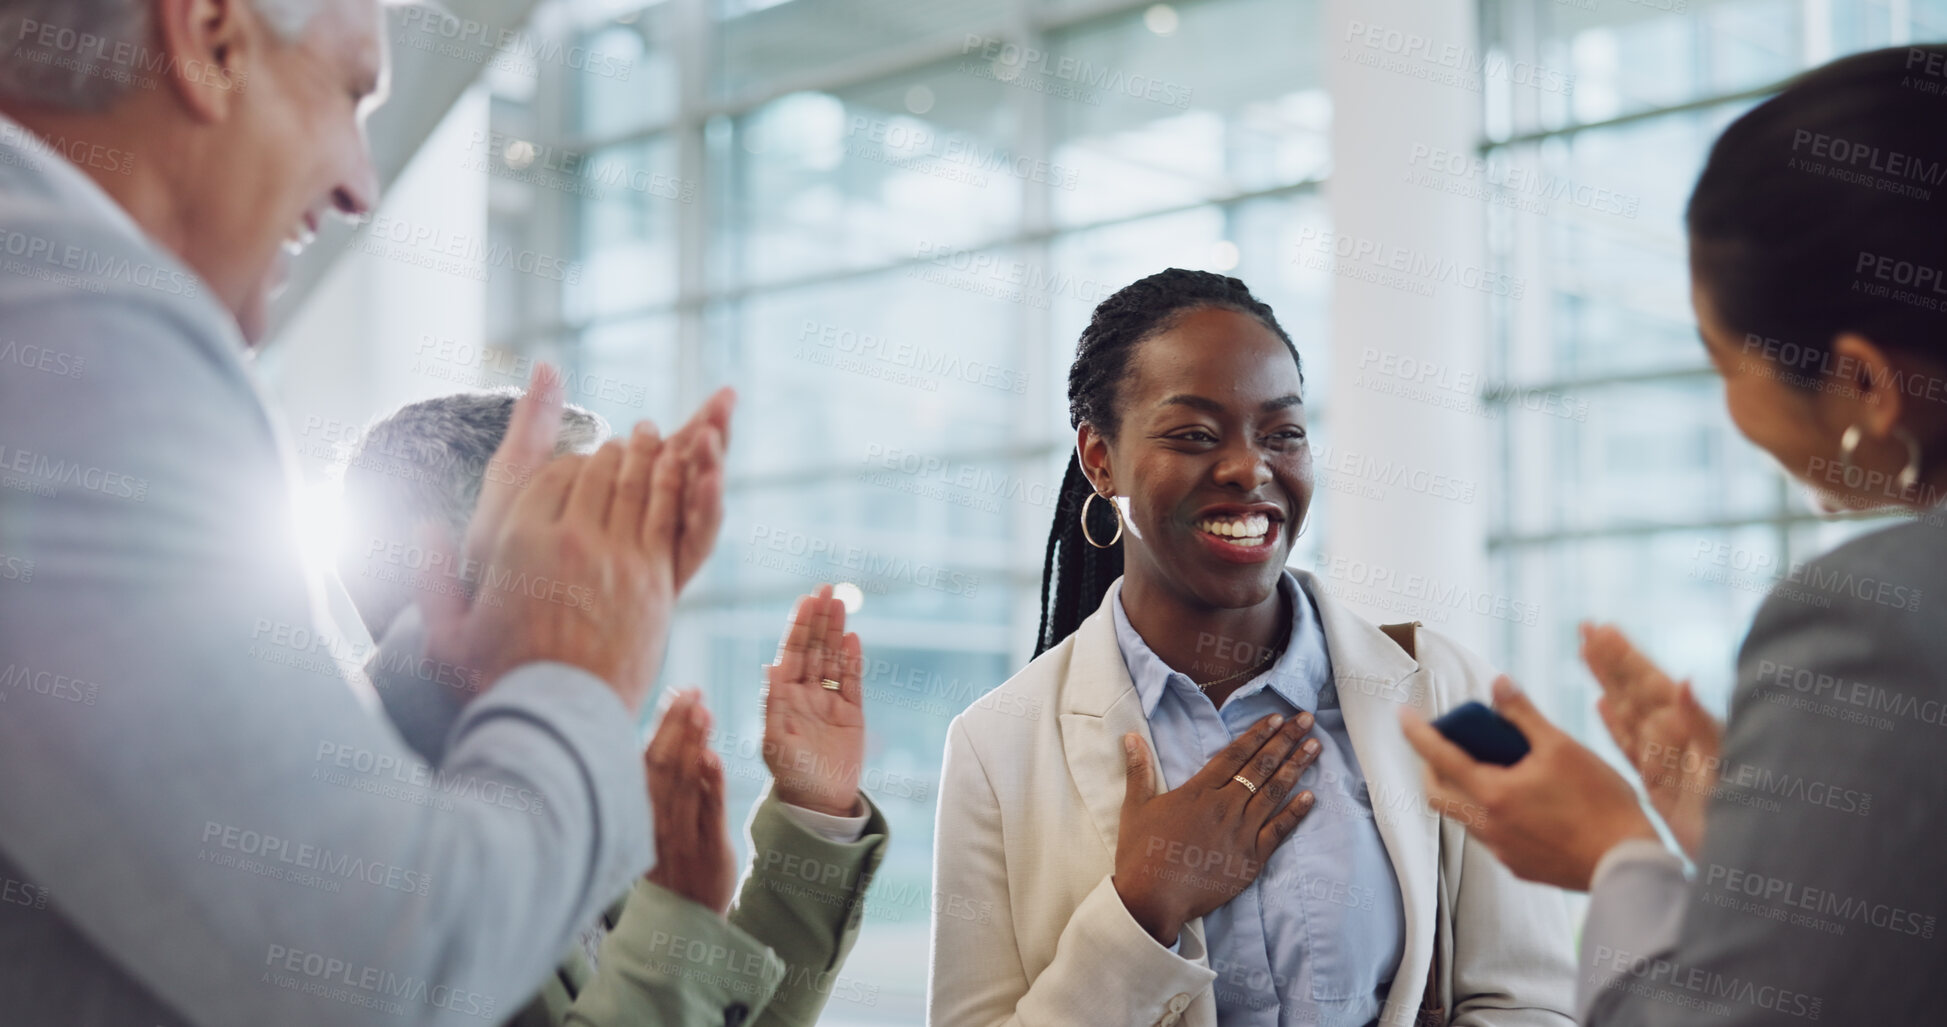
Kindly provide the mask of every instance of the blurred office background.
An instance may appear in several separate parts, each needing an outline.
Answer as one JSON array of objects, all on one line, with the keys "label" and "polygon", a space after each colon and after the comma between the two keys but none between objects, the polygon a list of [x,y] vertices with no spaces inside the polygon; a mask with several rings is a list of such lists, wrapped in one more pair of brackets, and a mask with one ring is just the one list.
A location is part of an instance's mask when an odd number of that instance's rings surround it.
[{"label": "blurred office background", "polygon": [[868,652],[869,784],[898,832],[825,1021],[837,1025],[912,1024],[922,1017],[937,767],[948,720],[1028,659],[1055,488],[1070,447],[1065,371],[1092,306],[1126,282],[1170,265],[1236,274],[1272,305],[1302,352],[1320,488],[1294,562],[1377,621],[1419,620],[1460,637],[1511,670],[1583,738],[1601,734],[1575,652],[1578,619],[1614,619],[1721,707],[1741,632],[1768,587],[1866,522],[1825,523],[1727,422],[1688,307],[1680,210],[1710,139],[1793,72],[1855,50],[1947,36],[1947,0],[1202,0],[1162,4],[1116,0],[453,0],[454,22],[424,7],[392,11],[395,95],[374,123],[375,145],[394,177],[379,216],[308,253],[263,363],[317,495],[305,507],[321,555],[332,542],[330,462],[356,426],[401,402],[467,387],[521,384],[537,358],[570,370],[570,396],[616,424],[679,421],[720,382],[740,390],[727,523],[716,555],[684,603],[665,682],[708,688],[740,810],[764,787],[756,688],[793,598],[824,581],[848,583]]}]

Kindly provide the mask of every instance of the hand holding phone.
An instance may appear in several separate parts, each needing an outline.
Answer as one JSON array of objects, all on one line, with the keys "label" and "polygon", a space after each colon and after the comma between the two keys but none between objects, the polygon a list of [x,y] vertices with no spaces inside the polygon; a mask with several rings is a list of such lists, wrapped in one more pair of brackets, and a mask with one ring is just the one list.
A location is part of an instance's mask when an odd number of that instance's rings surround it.
[{"label": "hand holding phone", "polygon": [[1431,722],[1432,726],[1448,739],[1478,761],[1504,766],[1512,765],[1528,754],[1530,748],[1526,738],[1514,724],[1488,706],[1478,701],[1468,701]]}]

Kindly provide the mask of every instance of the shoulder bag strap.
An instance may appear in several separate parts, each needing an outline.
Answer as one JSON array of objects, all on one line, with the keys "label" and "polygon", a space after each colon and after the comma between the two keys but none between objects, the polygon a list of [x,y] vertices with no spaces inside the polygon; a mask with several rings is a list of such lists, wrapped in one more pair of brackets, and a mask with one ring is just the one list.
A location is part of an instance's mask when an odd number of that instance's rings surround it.
[{"label": "shoulder bag strap", "polygon": [[[1426,975],[1426,986],[1413,1027],[1446,1027],[1447,1012],[1443,998],[1441,935],[1438,922],[1440,889],[1437,880],[1440,857],[1440,839],[1444,832],[1442,826],[1437,825],[1435,830],[1436,842],[1436,902],[1435,921],[1433,925],[1434,943],[1431,962]],[[1383,625],[1379,628],[1409,656],[1417,660],[1416,643],[1416,629],[1421,625],[1418,621]]]}]

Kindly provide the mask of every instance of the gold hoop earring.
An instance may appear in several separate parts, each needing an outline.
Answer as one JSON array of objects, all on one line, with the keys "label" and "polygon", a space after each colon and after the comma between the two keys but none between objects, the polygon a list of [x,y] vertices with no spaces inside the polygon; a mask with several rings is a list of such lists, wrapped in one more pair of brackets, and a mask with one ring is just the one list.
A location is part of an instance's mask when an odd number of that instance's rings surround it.
[{"label": "gold hoop earring", "polygon": [[1896,428],[1893,435],[1904,443],[1908,452],[1908,459],[1901,472],[1898,483],[1903,493],[1913,491],[1919,484],[1922,467],[1922,452],[1918,440],[1909,432],[1904,429]]},{"label": "gold hoop earring", "polygon": [[[1923,458],[1917,438],[1903,428],[1895,428],[1892,433],[1907,449],[1908,458],[1897,480],[1902,493],[1913,491],[1919,482]],[[1848,482],[1855,467],[1853,459],[1863,434],[1862,426],[1855,424],[1848,427],[1842,435],[1840,453],[1842,481]]]},{"label": "gold hoop earring", "polygon": [[[1085,501],[1080,513],[1081,527],[1085,540],[1092,546],[1099,549],[1112,548],[1122,537],[1124,525],[1120,509],[1112,497],[1104,497],[1092,490],[1090,495]],[[1105,498],[1116,515],[1117,525],[1114,537],[1107,543],[1097,542],[1092,536],[1087,525],[1089,505],[1097,498]]]}]

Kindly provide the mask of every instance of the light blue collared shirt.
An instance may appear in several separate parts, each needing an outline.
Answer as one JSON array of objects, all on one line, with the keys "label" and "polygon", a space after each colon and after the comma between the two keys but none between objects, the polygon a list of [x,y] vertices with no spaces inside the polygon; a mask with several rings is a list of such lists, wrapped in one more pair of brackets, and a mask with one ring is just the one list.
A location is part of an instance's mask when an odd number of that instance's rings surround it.
[{"label": "light blue collared shirt", "polygon": [[1365,779],[1344,726],[1322,624],[1310,599],[1292,574],[1285,572],[1278,588],[1290,600],[1294,620],[1289,645],[1276,664],[1229,695],[1219,710],[1189,677],[1167,666],[1133,629],[1122,606],[1119,580],[1109,593],[1119,647],[1144,708],[1166,785],[1176,789],[1258,719],[1275,712],[1288,718],[1310,709],[1323,750],[1299,782],[1315,794],[1317,804],[1267,862],[1259,876],[1235,898],[1204,917],[1220,1027],[1359,1026],[1377,1020],[1403,951],[1404,915],[1397,880],[1373,818]]}]

